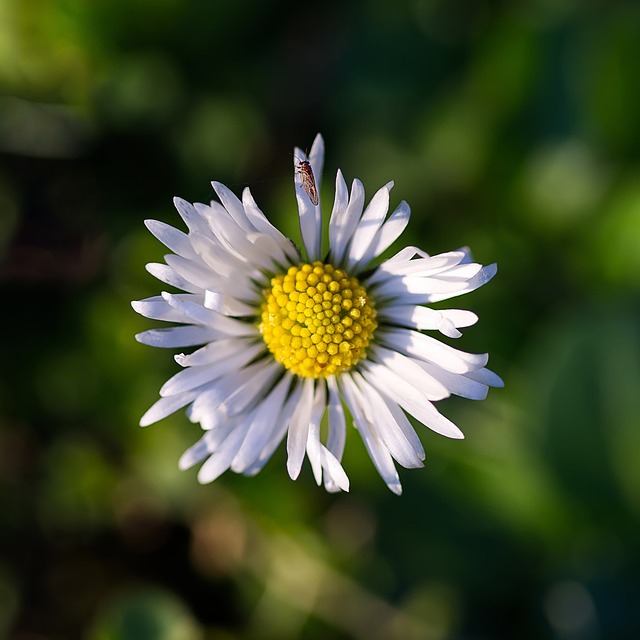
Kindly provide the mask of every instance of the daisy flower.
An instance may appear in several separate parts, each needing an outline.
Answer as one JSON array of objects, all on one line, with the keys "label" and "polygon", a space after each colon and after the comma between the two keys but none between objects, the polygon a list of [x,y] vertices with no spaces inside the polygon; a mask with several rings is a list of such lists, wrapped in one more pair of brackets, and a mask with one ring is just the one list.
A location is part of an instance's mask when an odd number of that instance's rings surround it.
[{"label": "daisy flower", "polygon": [[406,468],[422,467],[426,453],[407,415],[448,438],[463,438],[462,432],[433,405],[452,394],[476,400],[484,399],[490,386],[503,386],[499,377],[486,368],[488,355],[462,352],[425,333],[437,331],[449,338],[459,338],[461,328],[474,324],[478,318],[470,311],[458,309],[437,310],[427,306],[477,289],[495,275],[496,267],[474,263],[467,248],[432,256],[415,247],[407,247],[375,267],[370,264],[399,237],[409,222],[410,208],[404,200],[388,215],[392,181],[377,191],[366,207],[363,184],[356,179],[349,190],[341,172],[337,172],[327,251],[322,250],[322,208],[319,195],[325,144],[318,134],[308,156],[296,147],[294,155],[294,180],[304,253],[269,222],[246,187],[240,199],[221,183],[212,183],[219,201],[191,204],[177,197],[174,203],[188,230],[180,231],[159,221],[147,220],[146,226],[170,251],[163,264],[147,264],[147,270],[162,282],[181,291],[132,302],[133,308],[145,317],[177,324],[168,328],[152,329],[135,336],[143,344],[170,349],[201,347],[191,353],[174,356],[182,369],[162,386],[159,399],[143,416],[139,425],[148,426],[186,406],[189,419],[203,428],[205,434],[181,456],[179,465],[182,470],[204,461],[197,476],[201,483],[211,482],[228,469],[247,475],[258,473],[286,437],[288,474],[296,480],[307,455],[316,481],[330,491],[349,490],[349,480],[341,464],[347,431],[346,407],[379,474],[394,493],[402,493],[395,462]]}]

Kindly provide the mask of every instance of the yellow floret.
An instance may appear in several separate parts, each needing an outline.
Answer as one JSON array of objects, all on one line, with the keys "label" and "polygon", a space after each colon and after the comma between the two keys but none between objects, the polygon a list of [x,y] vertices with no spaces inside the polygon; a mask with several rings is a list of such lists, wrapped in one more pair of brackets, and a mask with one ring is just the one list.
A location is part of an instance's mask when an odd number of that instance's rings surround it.
[{"label": "yellow floret", "polygon": [[277,361],[298,376],[310,378],[327,377],[353,368],[364,355],[377,327],[375,306],[356,278],[347,276],[344,271],[319,262],[289,268],[285,274],[275,276],[271,281],[271,288],[265,291],[259,328],[266,345]]}]

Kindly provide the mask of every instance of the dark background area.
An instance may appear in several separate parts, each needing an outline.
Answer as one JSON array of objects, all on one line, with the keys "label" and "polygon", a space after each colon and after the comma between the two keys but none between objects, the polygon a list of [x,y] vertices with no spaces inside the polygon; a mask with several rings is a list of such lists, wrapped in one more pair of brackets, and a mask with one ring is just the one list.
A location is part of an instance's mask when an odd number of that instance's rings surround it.
[{"label": "dark background area", "polygon": [[[443,639],[472,640],[514,639],[609,640],[640,638],[640,422],[640,5],[636,2],[430,0],[336,3],[151,0],[0,0],[0,279],[4,333],[0,386],[0,636],[15,640]],[[433,254],[468,245],[479,262],[500,265],[492,283],[455,303],[481,316],[455,346],[491,354],[490,365],[507,383],[481,403],[449,399],[438,406],[465,431],[465,441],[451,441],[419,428],[427,453],[426,469],[400,471],[405,493],[399,499],[384,487],[354,430],[349,433],[345,463],[352,492],[335,497],[316,487],[307,465],[296,484],[287,477],[283,449],[255,479],[227,474],[210,486],[198,486],[194,472],[178,472],[177,459],[200,435],[181,412],[145,430],[136,424],[176,366],[168,352],[138,345],[132,335],[155,325],[132,312],[128,301],[158,294],[159,284],[143,270],[145,262],[162,260],[163,248],[144,228],[143,219],[156,218],[180,226],[171,197],[208,201],[213,178],[239,192],[247,184],[270,219],[298,241],[292,174],[292,146],[308,147],[319,130],[327,142],[323,202],[331,203],[335,171],[363,180],[368,195],[393,178],[392,206],[407,199],[414,217],[398,245],[414,244]]]}]

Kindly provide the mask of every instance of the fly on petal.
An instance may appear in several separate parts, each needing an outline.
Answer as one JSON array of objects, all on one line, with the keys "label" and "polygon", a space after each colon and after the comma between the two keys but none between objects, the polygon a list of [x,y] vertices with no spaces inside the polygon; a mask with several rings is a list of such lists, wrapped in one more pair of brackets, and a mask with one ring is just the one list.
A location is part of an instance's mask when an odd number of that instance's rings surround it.
[{"label": "fly on petal", "polygon": [[313,206],[317,206],[319,199],[312,168],[309,161],[296,159],[298,163],[296,169],[297,173],[301,176],[301,183]]}]

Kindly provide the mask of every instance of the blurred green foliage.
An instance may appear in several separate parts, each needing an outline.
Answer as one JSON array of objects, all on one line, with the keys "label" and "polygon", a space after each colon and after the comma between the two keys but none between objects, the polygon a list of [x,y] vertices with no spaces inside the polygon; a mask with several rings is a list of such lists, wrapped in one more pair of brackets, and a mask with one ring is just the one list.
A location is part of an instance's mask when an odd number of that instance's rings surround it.
[{"label": "blurred green foliage", "polygon": [[[640,515],[640,119],[640,5],[636,2],[425,0],[310,4],[280,0],[271,3],[182,0],[0,0],[0,278],[6,327],[0,393],[0,635],[15,640],[200,640],[326,638],[614,640],[639,637]],[[401,472],[405,495],[398,499],[384,488],[357,437],[351,432],[344,463],[353,483],[349,495],[331,496],[316,488],[308,468],[296,484],[288,479],[281,450],[256,479],[226,475],[210,487],[197,486],[194,473],[177,471],[178,456],[199,434],[179,413],[144,431],[135,425],[175,366],[167,353],[135,344],[133,335],[151,325],[133,313],[128,302],[158,293],[158,285],[142,268],[164,252],[141,224],[149,216],[178,224],[170,198],[210,199],[209,179],[221,180],[238,192],[248,184],[273,222],[297,239],[290,152],[310,144],[318,130],[327,142],[324,200],[330,203],[335,169],[363,180],[368,193],[394,178],[396,198],[409,201],[414,217],[402,241],[435,253],[468,244],[482,263],[497,261],[501,270],[491,284],[461,301],[482,318],[460,341],[465,350],[490,351],[492,366],[507,382],[480,404],[449,399],[439,407],[462,427],[468,439],[455,443],[421,430],[428,454],[425,470]]]}]

